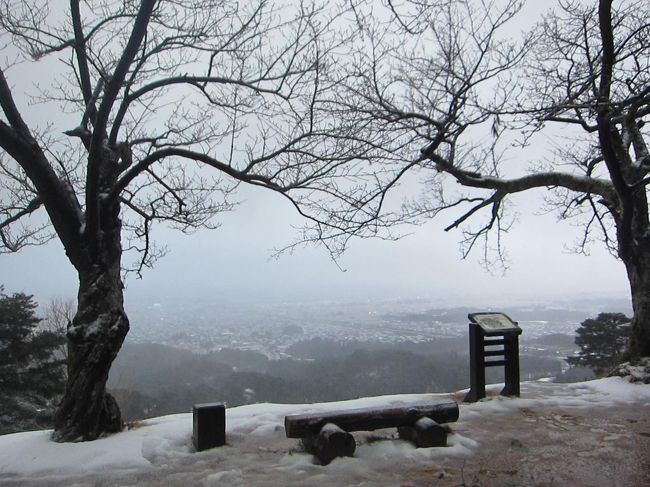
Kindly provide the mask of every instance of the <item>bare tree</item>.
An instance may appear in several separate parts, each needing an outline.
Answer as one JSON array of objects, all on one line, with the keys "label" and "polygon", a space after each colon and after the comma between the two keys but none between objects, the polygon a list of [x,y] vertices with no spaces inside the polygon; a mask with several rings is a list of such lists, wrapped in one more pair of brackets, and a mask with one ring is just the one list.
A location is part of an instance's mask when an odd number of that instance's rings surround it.
[{"label": "bare tree", "polygon": [[44,317],[42,326],[45,326],[48,330],[65,335],[68,325],[73,319],[76,312],[74,300],[70,299],[58,298],[53,298],[47,304],[44,311]]},{"label": "bare tree", "polygon": [[[550,190],[548,203],[564,218],[581,218],[585,226],[577,249],[582,251],[595,239],[600,239],[627,267],[634,311],[630,356],[650,356],[650,227],[647,191],[650,175],[649,136],[644,119],[650,112],[650,13],[645,2],[630,0],[612,5],[612,0],[560,2],[522,41],[509,41],[504,28],[520,11],[520,2],[479,0],[463,2],[388,2],[388,10],[381,14],[367,2],[357,2],[355,12],[365,42],[349,63],[349,75],[337,101],[364,121],[356,133],[378,141],[389,155],[384,163],[402,165],[394,184],[410,172],[426,175],[426,197],[409,203],[401,217],[406,222],[434,216],[447,209],[458,213],[446,230],[462,228],[464,256],[481,242],[485,253],[502,257],[501,235],[512,227],[506,204],[511,195],[539,188]],[[550,156],[540,162],[532,155],[544,139]],[[460,191],[452,188],[453,181],[460,183]],[[479,226],[468,226],[478,218]]]},{"label": "bare tree", "polygon": [[[1,0],[0,5],[0,34],[4,45],[0,79],[0,185],[0,250],[11,252],[58,237],[80,279],[76,314],[68,327],[68,377],[65,395],[57,411],[54,438],[60,441],[90,440],[122,427],[118,405],[104,390],[109,369],[130,327],[123,305],[123,268],[140,271],[164,252],[150,239],[152,224],[162,221],[185,232],[201,227],[215,227],[214,215],[234,208],[230,196],[241,182],[282,193],[325,236],[347,235],[364,222],[374,218],[376,183],[361,182],[368,175],[366,159],[373,148],[349,133],[353,125],[333,120],[328,112],[330,55],[346,34],[333,28],[337,15],[312,2],[283,4],[265,0],[244,3],[227,0],[160,0],[83,2],[72,0],[67,4],[42,0]],[[123,259],[123,253],[136,254],[135,264]],[[35,88],[24,81],[35,78]],[[36,214],[44,208],[47,218]],[[49,111],[53,103],[59,112]]]},{"label": "bare tree", "polygon": [[[73,299],[54,298],[49,301],[45,307],[43,321],[40,326],[47,330],[63,337],[66,336],[68,325],[71,324],[76,312],[76,307]],[[67,346],[63,343],[59,351],[59,357],[67,358]]]}]

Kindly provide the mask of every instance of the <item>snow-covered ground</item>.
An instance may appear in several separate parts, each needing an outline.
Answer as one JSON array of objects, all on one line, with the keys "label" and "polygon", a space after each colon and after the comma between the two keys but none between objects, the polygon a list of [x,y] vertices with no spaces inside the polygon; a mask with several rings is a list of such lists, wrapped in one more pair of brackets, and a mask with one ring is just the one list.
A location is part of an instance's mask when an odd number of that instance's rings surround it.
[{"label": "snow-covered ground", "polygon": [[[51,441],[49,430],[0,436],[0,485],[133,486],[139,485],[228,486],[339,486],[416,485],[415,481],[409,479],[409,472],[426,469],[452,458],[469,459],[482,447],[474,434],[475,425],[484,424],[501,415],[543,407],[565,412],[633,404],[645,408],[650,407],[650,385],[631,384],[620,378],[610,378],[581,384],[523,383],[521,398],[492,397],[475,404],[460,404],[460,420],[452,426],[447,448],[416,449],[410,444],[397,439],[395,429],[353,434],[358,443],[355,457],[337,459],[328,466],[315,465],[311,456],[300,450],[299,441],[285,438],[283,423],[286,414],[349,408],[412,404],[432,395],[406,395],[375,397],[342,402],[305,405],[258,404],[227,409],[227,446],[198,453],[192,447],[192,414],[181,414],[147,420],[127,431],[91,442],[61,445]],[[462,398],[461,394],[435,395],[441,402]]]}]

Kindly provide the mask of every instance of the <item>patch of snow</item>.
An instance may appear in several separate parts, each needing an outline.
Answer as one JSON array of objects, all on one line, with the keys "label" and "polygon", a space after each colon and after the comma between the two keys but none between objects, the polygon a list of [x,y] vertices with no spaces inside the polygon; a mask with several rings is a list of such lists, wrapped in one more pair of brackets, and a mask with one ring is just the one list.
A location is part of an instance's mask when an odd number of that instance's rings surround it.
[{"label": "patch of snow", "polygon": [[[84,337],[84,339],[89,339],[101,333],[106,322],[111,319],[110,314],[105,313],[99,315],[97,319],[87,324],[82,324],[69,326],[67,332],[69,336],[76,337]],[[112,320],[113,322],[110,329],[112,331],[116,330],[120,324],[117,320]]]},{"label": "patch of snow", "polygon": [[613,371],[609,375],[614,376],[622,377],[631,382],[641,382],[646,384],[650,384],[650,357],[646,357],[641,359],[638,363],[633,364],[628,362],[620,365]]},{"label": "patch of snow", "polygon": [[172,415],[143,421],[136,428],[87,443],[62,444],[51,441],[49,430],[0,436],[0,477],[24,485],[41,482],[51,485],[150,485],[249,486],[400,485],[399,472],[440,464],[447,457],[470,457],[481,446],[472,437],[472,432],[462,421],[474,419],[488,421],[494,416],[542,405],[556,407],[560,410],[596,407],[621,403],[650,403],[650,386],[630,383],[617,377],[577,384],[558,384],[539,382],[523,383],[521,399],[496,396],[502,385],[488,386],[488,398],[473,404],[461,404],[459,423],[452,424],[447,448],[416,449],[411,444],[398,439],[395,429],[354,433],[357,449],[353,458],[338,458],[326,467],[315,464],[311,455],[303,452],[298,440],[285,438],[284,415],[358,408],[415,404],[434,397],[442,402],[451,400],[451,395],[414,394],[376,397],[329,403],[296,405],[256,404],[227,409],[227,446],[196,453],[192,445],[192,413]]}]

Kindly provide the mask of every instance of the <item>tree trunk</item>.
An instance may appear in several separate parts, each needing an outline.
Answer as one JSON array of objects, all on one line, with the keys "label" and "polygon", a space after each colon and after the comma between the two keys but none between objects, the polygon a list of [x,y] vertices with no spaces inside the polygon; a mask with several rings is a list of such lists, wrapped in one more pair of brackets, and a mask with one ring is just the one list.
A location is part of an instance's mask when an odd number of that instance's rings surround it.
[{"label": "tree trunk", "polygon": [[103,433],[118,432],[122,427],[120,411],[114,398],[104,391],[110,368],[129,330],[129,322],[123,307],[123,286],[120,274],[120,256],[119,241],[114,241],[112,247],[113,253],[109,250],[102,253],[103,265],[93,264],[84,269],[78,269],[80,282],[77,314],[68,328],[68,378],[64,395],[56,413],[53,439],[57,441],[86,441],[95,439]]},{"label": "tree trunk", "polygon": [[632,327],[629,350],[631,360],[636,360],[642,357],[650,357],[650,249],[643,249],[636,253],[633,258],[624,259],[630,284],[632,301],[634,314],[632,321]]}]

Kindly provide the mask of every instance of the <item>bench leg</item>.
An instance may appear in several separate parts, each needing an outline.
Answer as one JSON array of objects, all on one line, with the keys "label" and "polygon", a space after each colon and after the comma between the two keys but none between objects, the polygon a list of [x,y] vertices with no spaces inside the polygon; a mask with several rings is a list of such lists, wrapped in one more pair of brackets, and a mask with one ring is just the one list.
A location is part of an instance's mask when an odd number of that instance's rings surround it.
[{"label": "bench leg", "polygon": [[427,417],[422,417],[411,426],[398,427],[398,432],[401,439],[412,442],[419,448],[439,447],[447,445],[447,430],[442,426],[433,420]]},{"label": "bench leg", "polygon": [[346,456],[353,456],[356,448],[356,443],[353,436],[336,425],[329,423],[322,427],[318,434],[314,435],[309,435],[303,438],[303,443],[307,451],[317,457],[322,465],[326,465],[336,458]]}]

